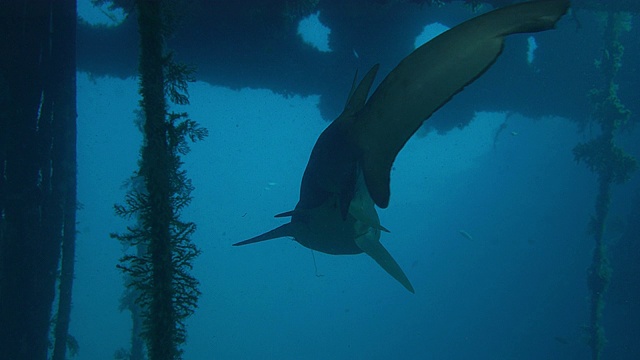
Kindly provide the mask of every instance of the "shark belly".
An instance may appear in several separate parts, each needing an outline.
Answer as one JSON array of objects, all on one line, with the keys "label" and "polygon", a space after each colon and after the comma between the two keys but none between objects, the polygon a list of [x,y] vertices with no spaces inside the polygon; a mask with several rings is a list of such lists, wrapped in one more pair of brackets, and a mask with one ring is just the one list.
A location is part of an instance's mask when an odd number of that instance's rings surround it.
[{"label": "shark belly", "polygon": [[358,254],[364,252],[356,244],[354,240],[356,233],[356,219],[352,216],[348,215],[344,220],[339,209],[337,196],[331,196],[324,203],[317,207],[309,210],[302,209],[294,211],[291,219],[291,223],[296,225],[298,229],[297,233],[293,235],[294,239],[302,245],[310,249],[329,254],[336,255]]}]

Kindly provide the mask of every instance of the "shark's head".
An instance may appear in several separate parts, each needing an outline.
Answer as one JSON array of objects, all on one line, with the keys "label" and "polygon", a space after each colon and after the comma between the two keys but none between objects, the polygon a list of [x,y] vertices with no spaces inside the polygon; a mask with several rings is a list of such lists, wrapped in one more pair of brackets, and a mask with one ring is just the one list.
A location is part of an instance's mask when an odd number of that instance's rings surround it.
[{"label": "shark's head", "polygon": [[387,272],[404,286],[407,290],[414,292],[412,285],[398,264],[380,242],[381,231],[387,231],[380,223],[376,209],[364,183],[364,179],[361,172],[357,172],[357,178],[354,194],[344,218],[339,204],[341,200],[337,194],[327,197],[323,203],[311,209],[307,209],[298,207],[292,211],[277,215],[277,217],[291,216],[290,222],[256,237],[234,244],[238,246],[283,237],[292,237],[300,244],[313,250],[334,255],[358,254],[364,252],[372,258]]},{"label": "shark's head", "polygon": [[340,210],[339,201],[336,196],[328,198],[323,204],[312,209],[302,209],[294,211],[291,218],[291,224],[296,230],[293,236],[296,241],[302,245],[313,250],[335,255],[354,254],[358,254],[364,252],[356,244],[354,240],[358,235],[357,230],[358,221],[349,213],[344,220]]}]

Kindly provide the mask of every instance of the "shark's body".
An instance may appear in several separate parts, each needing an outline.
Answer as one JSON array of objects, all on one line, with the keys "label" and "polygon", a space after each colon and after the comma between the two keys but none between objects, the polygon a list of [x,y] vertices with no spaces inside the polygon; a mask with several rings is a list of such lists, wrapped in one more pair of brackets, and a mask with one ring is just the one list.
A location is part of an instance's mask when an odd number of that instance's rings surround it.
[{"label": "shark's body", "polygon": [[425,120],[454,95],[478,77],[491,66],[502,50],[505,36],[514,33],[545,31],[552,28],[569,7],[569,0],[544,0],[513,5],[487,13],[467,21],[451,29],[418,48],[403,60],[381,83],[367,101],[368,94],[378,69],[377,64],[368,72],[357,87],[353,87],[343,113],[326,128],[315,144],[301,182],[300,199],[294,210],[275,216],[280,217],[291,216],[290,222],[259,236],[234,244],[238,246],[281,237],[292,237],[304,247],[330,254],[350,254],[367,253],[386,271],[410,291],[415,291],[400,267],[379,241],[381,231],[387,231],[380,223],[375,205],[385,209],[388,205],[390,194],[389,188],[391,167],[399,151]]}]

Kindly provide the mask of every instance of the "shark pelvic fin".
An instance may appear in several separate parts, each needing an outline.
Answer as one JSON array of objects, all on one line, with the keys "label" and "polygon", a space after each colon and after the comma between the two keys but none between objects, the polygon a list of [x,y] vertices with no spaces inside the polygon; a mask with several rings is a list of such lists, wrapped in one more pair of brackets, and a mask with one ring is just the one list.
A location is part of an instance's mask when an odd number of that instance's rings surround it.
[{"label": "shark pelvic fin", "polygon": [[[363,224],[368,228],[372,228],[381,231],[389,233],[390,231],[386,228],[380,224],[379,218],[375,212],[372,215],[371,209],[366,208],[358,204],[354,201],[352,201],[349,208],[349,212],[355,219]],[[372,203],[371,208],[374,207]]]}]

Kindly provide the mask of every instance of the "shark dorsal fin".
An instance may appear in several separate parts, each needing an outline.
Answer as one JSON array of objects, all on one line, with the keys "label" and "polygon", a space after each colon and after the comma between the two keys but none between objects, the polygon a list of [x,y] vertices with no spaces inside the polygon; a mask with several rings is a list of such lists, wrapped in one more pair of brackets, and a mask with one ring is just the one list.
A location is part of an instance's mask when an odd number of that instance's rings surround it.
[{"label": "shark dorsal fin", "polygon": [[343,113],[349,113],[353,114],[363,108],[367,99],[369,92],[378,70],[380,64],[376,64],[368,71],[360,82],[357,87],[355,86],[357,79],[357,71],[354,78],[349,96],[346,104]]},{"label": "shark dorsal fin", "polygon": [[347,99],[347,101],[345,104],[345,108],[342,110],[346,110],[355,91],[357,86],[358,72],[358,70],[356,70],[352,83]]}]

